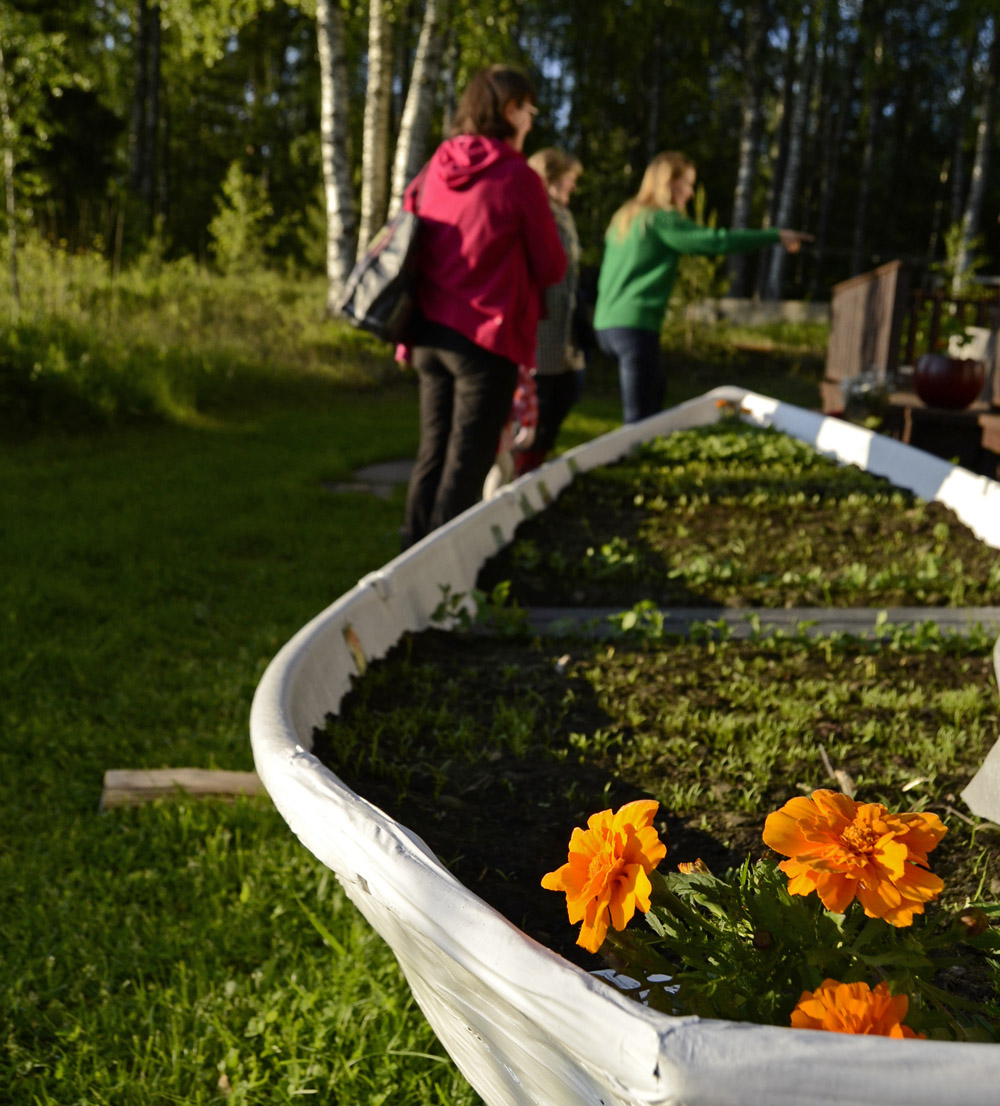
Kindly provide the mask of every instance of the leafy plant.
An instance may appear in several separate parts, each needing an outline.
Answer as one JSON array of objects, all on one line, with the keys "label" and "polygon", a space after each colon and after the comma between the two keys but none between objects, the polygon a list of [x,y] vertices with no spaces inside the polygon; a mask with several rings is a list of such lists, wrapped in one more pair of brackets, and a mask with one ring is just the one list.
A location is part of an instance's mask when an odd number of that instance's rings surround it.
[{"label": "leafy plant", "polygon": [[216,262],[222,272],[231,273],[240,269],[251,270],[263,267],[270,247],[274,242],[277,230],[272,221],[274,212],[264,185],[260,180],[245,172],[238,160],[230,163],[223,185],[217,213],[208,226]]},{"label": "leafy plant", "polygon": [[[640,799],[593,815],[571,835],[568,863],[542,877],[542,888],[565,893],[570,923],[581,922],[577,943],[595,953],[607,944],[610,963],[631,975],[667,982],[648,987],[649,1001],[671,1013],[794,1026],[805,1001],[833,985],[862,983],[866,995],[882,987],[888,995],[902,995],[893,1024],[875,1031],[975,1040],[1000,1040],[1000,1007],[994,985],[984,1004],[945,989],[944,974],[968,962],[973,951],[995,954],[1000,948],[1000,932],[990,929],[991,914],[1000,918],[1000,906],[972,904],[954,916],[931,917],[929,905],[943,890],[943,881],[928,871],[928,856],[948,830],[932,813],[892,814],[879,803],[858,803],[836,792],[816,789],[810,798],[794,798],[765,820],[764,841],[790,858],[778,865],[767,858],[716,878],[701,860],[681,863],[676,874],[657,870],[667,851],[653,826],[658,803]],[[643,913],[652,935],[628,928],[636,912]],[[842,1026],[846,1032],[868,1032],[848,1016]],[[909,1006],[907,1029],[898,1025]]]},{"label": "leafy plant", "polygon": [[747,860],[741,867],[718,876],[706,871],[653,873],[652,908],[646,916],[647,930],[608,934],[607,961],[624,974],[661,977],[663,982],[649,988],[649,1004],[668,1012],[788,1026],[792,1010],[803,992],[816,990],[825,979],[888,981],[892,992],[912,995],[907,1024],[927,1035],[950,1039],[997,1041],[1000,1004],[995,996],[984,1003],[945,990],[935,982],[951,969],[974,970],[976,961],[1000,953],[1000,933],[988,925],[1000,915],[996,904],[943,913],[902,932],[876,918],[867,918],[857,903],[843,915],[824,910],[818,898],[789,895],[787,881],[774,862]]}]

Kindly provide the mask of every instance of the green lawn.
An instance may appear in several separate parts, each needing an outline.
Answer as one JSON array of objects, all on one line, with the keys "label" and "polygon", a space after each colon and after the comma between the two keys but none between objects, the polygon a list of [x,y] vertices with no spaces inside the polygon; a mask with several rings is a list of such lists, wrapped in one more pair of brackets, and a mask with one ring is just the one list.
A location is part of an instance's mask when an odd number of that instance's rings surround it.
[{"label": "green lawn", "polygon": [[[204,416],[115,423],[112,428],[67,431],[55,425],[0,441],[0,726],[4,756],[0,784],[0,996],[3,1030],[0,1083],[11,1106],[118,1106],[229,1101],[274,1106],[308,1097],[342,1106],[396,1103],[459,1106],[477,1101],[421,1018],[390,954],[347,901],[334,879],[298,843],[267,801],[171,801],[99,814],[103,773],[109,768],[182,767],[252,768],[247,722],[254,687],[270,658],[301,625],[397,552],[404,489],[389,498],[326,489],[361,465],[413,454],[418,440],[413,379],[387,372],[381,389],[336,382],[314,371],[286,378],[271,368],[250,381],[215,374]],[[570,415],[561,443],[565,448],[618,425],[618,393],[606,370],[592,374],[585,402]],[[701,367],[672,378],[670,403],[733,378]]]},{"label": "green lawn", "polygon": [[[323,403],[277,403],[251,421],[204,431],[156,424],[97,435],[50,437],[0,448],[0,590],[4,625],[0,638],[3,750],[0,875],[3,1039],[0,1078],[7,1102],[30,1104],[216,1103],[230,1087],[229,1101],[277,1104],[317,1091],[320,1101],[462,1103],[476,1100],[418,1015],[391,955],[347,901],[335,881],[295,840],[267,801],[180,801],[98,814],[103,774],[107,768],[186,766],[250,769],[247,716],[255,684],[272,655],[300,625],[397,551],[403,489],[388,500],[324,489],[360,464],[413,452],[416,442],[415,392],[408,381],[384,393],[330,392]],[[326,942],[310,917],[327,927]]]}]

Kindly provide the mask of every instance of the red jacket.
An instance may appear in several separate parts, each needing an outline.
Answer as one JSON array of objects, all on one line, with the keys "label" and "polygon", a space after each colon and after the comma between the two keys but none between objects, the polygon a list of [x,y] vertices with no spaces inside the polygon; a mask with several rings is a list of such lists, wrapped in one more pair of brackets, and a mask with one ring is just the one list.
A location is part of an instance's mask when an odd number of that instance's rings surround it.
[{"label": "red jacket", "polygon": [[521,154],[504,141],[477,135],[460,135],[444,141],[431,158],[419,197],[420,176],[406,189],[404,207],[419,214],[422,226],[418,252],[417,303],[425,317],[453,328],[477,344],[522,365],[534,366],[537,327],[544,286],[560,282],[568,264],[543,184]]}]

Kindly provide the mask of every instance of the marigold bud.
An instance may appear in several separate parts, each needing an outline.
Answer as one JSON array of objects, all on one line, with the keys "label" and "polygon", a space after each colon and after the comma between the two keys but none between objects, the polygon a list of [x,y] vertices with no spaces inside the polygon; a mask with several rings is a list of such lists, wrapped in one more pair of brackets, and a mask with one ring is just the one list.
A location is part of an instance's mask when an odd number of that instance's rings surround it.
[{"label": "marigold bud", "polygon": [[761,951],[769,949],[773,946],[773,936],[768,930],[760,928],[754,931],[752,941],[753,947]]}]

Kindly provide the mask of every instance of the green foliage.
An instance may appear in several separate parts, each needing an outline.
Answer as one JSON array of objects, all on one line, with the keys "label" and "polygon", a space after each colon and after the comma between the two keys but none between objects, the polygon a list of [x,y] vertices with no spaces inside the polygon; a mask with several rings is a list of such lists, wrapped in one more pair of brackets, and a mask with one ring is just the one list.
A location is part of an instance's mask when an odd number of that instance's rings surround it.
[{"label": "green foliage", "polygon": [[222,61],[225,56],[227,44],[231,44],[236,35],[262,13],[275,7],[275,0],[211,0],[207,2],[195,0],[162,0],[161,5],[165,28],[177,31],[181,49],[186,56],[201,58],[209,66]]},{"label": "green foliage", "polygon": [[1000,590],[1000,557],[940,504],[928,503],[852,465],[840,465],[808,445],[776,432],[728,419],[719,424],[678,432],[642,445],[620,461],[580,476],[539,520],[524,523],[490,571],[517,578],[515,596],[523,602],[614,604],[630,605],[650,599],[663,605],[831,606],[991,605]]},{"label": "green foliage", "polygon": [[[945,235],[945,258],[931,265],[930,269],[941,282],[943,295],[973,302],[990,295],[990,289],[975,280],[976,275],[989,261],[988,255],[981,252],[984,240],[981,235],[973,238],[968,244],[969,256],[965,256],[966,245],[962,223],[955,223],[949,227]],[[934,315],[938,317],[935,350],[946,350],[951,339],[967,340],[966,328],[971,318],[968,306],[946,301],[940,305],[930,298],[922,303],[914,321],[914,347],[917,355],[932,350],[931,337],[934,325]]]},{"label": "green foliage", "polygon": [[[691,349],[694,339],[692,308],[707,299],[719,298],[727,293],[729,286],[725,256],[715,257],[696,255],[687,255],[680,258],[676,283],[669,303],[665,327],[681,322],[684,329],[685,346]],[[714,210],[706,217],[706,194],[703,186],[698,184],[694,199],[694,220],[698,225],[717,226],[717,214]]]},{"label": "green foliage", "polygon": [[[52,120],[48,108],[51,96],[60,97],[68,88],[86,83],[80,74],[73,72],[67,57],[67,34],[47,32],[40,16],[4,0],[0,4],[0,45],[3,57],[3,83],[2,96],[8,115],[2,136],[3,149],[11,152],[15,168],[16,186],[22,203],[44,195],[44,185],[36,163],[38,155],[50,147],[52,140]],[[23,211],[18,217],[24,221],[29,215]]]},{"label": "green foliage", "polygon": [[[945,234],[945,258],[930,265],[930,270],[941,278],[944,286],[954,296],[960,298],[979,298],[987,294],[987,290],[975,280],[976,274],[989,263],[989,257],[982,252],[984,241],[983,235],[974,236],[966,245],[964,226],[960,222],[950,225]],[[964,261],[964,267],[959,267]]]},{"label": "green foliage", "polygon": [[[799,996],[831,978],[843,983],[863,981],[873,987],[884,979],[893,994],[906,993],[911,999],[906,1025],[929,1036],[955,1040],[997,1040],[997,1003],[978,1004],[943,991],[934,981],[943,969],[976,959],[972,949],[995,950],[998,941],[994,931],[970,940],[953,913],[931,910],[909,927],[897,928],[878,918],[867,918],[857,902],[841,915],[825,910],[817,895],[790,895],[787,878],[773,861],[750,862],[719,877],[709,872],[652,874],[652,909],[644,916],[651,934],[632,929],[609,934],[610,958],[626,972],[669,979],[668,984],[650,986],[650,1003],[671,1013],[786,1026]],[[1000,907],[990,906],[983,916],[1000,916]]]},{"label": "green foliage", "polygon": [[234,161],[230,165],[223,184],[217,212],[208,227],[217,266],[224,273],[231,274],[237,272],[259,269],[264,266],[269,250],[276,240],[277,229],[273,222],[274,209],[268,198],[264,183],[243,170],[239,162]]},{"label": "green foliage", "polygon": [[[669,833],[668,867],[706,855],[719,877],[664,874],[655,881],[655,912],[609,940],[606,962],[632,977],[669,976],[665,988],[649,978],[649,1002],[669,1012],[783,1023],[798,997],[829,974],[845,980],[890,976],[894,987],[914,992],[915,1026],[935,1036],[992,1039],[997,1034],[996,929],[957,949],[951,918],[992,889],[1000,854],[995,826],[952,819],[931,866],[946,882],[941,899],[905,934],[852,910],[843,918],[825,913],[813,898],[788,895],[785,877],[763,855],[761,813],[828,783],[831,762],[856,782],[859,792],[894,809],[944,810],[995,740],[997,713],[989,637],[896,632],[885,644],[840,634],[825,638],[761,634],[751,642],[706,635],[666,638],[652,626],[650,635],[505,638],[457,629],[412,635],[358,679],[316,749],[334,771],[425,839],[456,875],[523,928],[573,958],[564,904],[539,902],[538,874],[557,863],[555,829],[580,825],[594,812],[642,795],[661,802],[657,825]],[[954,998],[971,979],[984,997],[975,1011]],[[503,827],[519,826],[516,851]],[[755,861],[731,871],[750,851]]]},{"label": "green foliage", "polygon": [[[586,169],[574,202],[586,265],[599,264],[604,230],[614,209],[635,191],[644,166],[658,149],[683,149],[696,159],[708,197],[726,219],[736,177],[739,126],[747,77],[741,44],[748,24],[745,5],[707,5],[691,0],[631,5],[621,20],[603,13],[582,21],[570,0],[501,0],[452,8],[446,21],[446,58],[430,131],[434,141],[447,129],[449,110],[474,69],[499,60],[525,65],[537,79],[541,112],[528,149],[557,144],[580,156]],[[158,5],[161,126],[157,127],[154,211],[164,212],[172,256],[188,254],[203,262],[217,195],[233,160],[267,186],[280,236],[274,247],[280,266],[309,264],[301,247],[302,207],[321,179],[319,151],[319,69],[314,2],[290,5],[280,0],[164,0]],[[129,259],[149,232],[149,216],[130,196],[135,102],[135,13],[120,3],[7,3],[0,8],[13,121],[6,143],[14,143],[23,216],[52,239],[85,246],[100,240],[107,251]],[[892,130],[871,169],[867,257],[922,257],[941,189],[940,166],[952,155],[955,133],[970,129],[958,106],[975,101],[981,65],[964,101],[955,101],[964,81],[962,43],[987,17],[965,1],[943,20],[926,5],[887,4],[882,22],[882,88],[874,76],[844,108],[843,142],[853,142],[876,97],[909,126]],[[817,105],[827,111],[854,76],[850,59],[871,33],[860,6],[853,5],[818,38]],[[843,173],[832,197],[824,271],[814,273],[809,250],[789,272],[789,284],[808,287],[814,275],[819,293],[845,275],[856,209],[856,182]],[[367,48],[367,6],[342,3],[350,172],[358,184]],[[764,149],[777,142],[787,49],[801,14],[780,7],[772,12],[771,33],[753,64],[764,92]],[[420,26],[421,5],[390,5],[394,42],[393,89],[406,90]],[[764,158],[750,224],[761,222],[771,161]],[[820,179],[819,142],[805,152],[804,179]],[[987,220],[985,253],[997,256],[997,227]],[[984,211],[996,208],[996,179],[987,179]],[[851,147],[831,152],[849,162]],[[913,87],[926,94],[905,100]]]},{"label": "green foliage", "polygon": [[487,593],[473,587],[468,593],[452,591],[449,585],[441,585],[442,599],[431,615],[431,623],[443,629],[455,629],[467,631],[474,627],[487,628],[502,635],[515,636],[523,634],[528,630],[527,613],[515,602],[510,601],[510,581],[501,581]]}]

